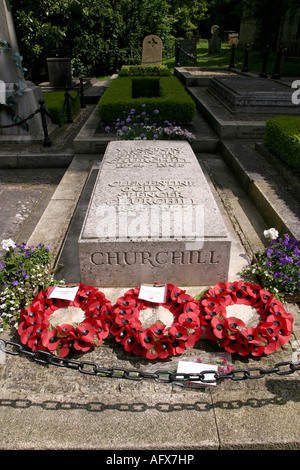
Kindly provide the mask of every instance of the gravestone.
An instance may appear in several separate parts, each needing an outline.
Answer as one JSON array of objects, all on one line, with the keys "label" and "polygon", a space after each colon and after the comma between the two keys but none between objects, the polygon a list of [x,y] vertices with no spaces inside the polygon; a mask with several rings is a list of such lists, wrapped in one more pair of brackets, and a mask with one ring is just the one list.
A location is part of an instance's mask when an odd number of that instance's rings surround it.
[{"label": "gravestone", "polygon": [[184,141],[115,141],[108,144],[94,188],[78,243],[79,249],[80,274],[82,283],[106,287],[121,286],[135,286],[141,283],[168,282],[180,285],[208,285],[227,280],[229,267],[231,244],[227,229],[213,195],[190,144]]},{"label": "gravestone", "polygon": [[196,38],[188,38],[184,39],[177,39],[175,44],[176,50],[175,59],[176,65],[181,66],[192,66],[197,64],[196,43],[197,43]]},{"label": "gravestone", "polygon": [[285,112],[298,114],[299,109],[292,101],[292,90],[289,86],[270,80],[266,80],[262,78],[250,77],[227,77],[225,78],[213,78],[209,83],[208,91],[224,104],[229,110],[235,113],[270,113],[281,114]]},{"label": "gravestone", "polygon": [[162,61],[162,39],[155,35],[149,35],[144,38],[142,48],[142,65],[160,65]]},{"label": "gravestone", "polygon": [[211,29],[211,33],[212,35],[210,39],[209,40],[209,53],[214,54],[220,53],[221,51],[221,41],[219,37],[219,26],[217,25],[213,25]]},{"label": "gravestone", "polygon": [[[5,46],[0,53],[0,83],[5,82],[5,92],[6,98],[11,94],[15,92],[15,86],[22,86],[21,94],[15,97],[16,108],[15,112],[21,119],[25,119],[41,107],[39,101],[43,99],[42,90],[31,82],[25,80],[22,69],[16,66],[14,59],[14,54],[19,54],[19,50],[11,11],[9,0],[0,0],[0,38],[3,44],[6,40],[9,45],[9,50],[5,51]],[[1,127],[2,126],[9,126],[13,124],[12,117],[5,110],[1,110],[0,116],[0,141],[18,143],[40,141],[44,141],[44,135],[40,113],[28,120],[29,131],[19,125],[12,127]],[[2,99],[4,93],[2,91]],[[48,131],[51,132],[51,127]]]},{"label": "gravestone", "polygon": [[67,87],[72,87],[71,59],[69,58],[59,58],[55,57],[53,58],[47,58],[47,64],[48,76],[50,84],[50,87],[57,88],[59,89]]}]

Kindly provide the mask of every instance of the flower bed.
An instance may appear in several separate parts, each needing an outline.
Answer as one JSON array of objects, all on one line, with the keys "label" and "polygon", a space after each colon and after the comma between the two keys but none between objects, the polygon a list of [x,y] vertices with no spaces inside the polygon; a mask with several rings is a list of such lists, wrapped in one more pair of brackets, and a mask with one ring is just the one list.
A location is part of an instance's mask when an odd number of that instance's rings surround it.
[{"label": "flower bed", "polygon": [[[123,140],[170,140],[174,139],[179,140],[187,140],[191,143],[196,137],[192,132],[180,126],[173,125],[172,123],[167,120],[163,124],[159,125],[153,122],[151,122],[146,110],[146,105],[143,103],[142,108],[143,110],[139,115],[134,108],[131,109],[129,115],[124,119],[118,118],[111,129],[111,126],[105,126],[105,132],[109,133],[115,131],[118,139]],[[154,112],[157,118],[161,112],[156,108]]]},{"label": "flower bed", "polygon": [[51,247],[46,246],[41,243],[36,247],[32,246],[26,246],[24,243],[20,244],[15,244],[12,239],[2,240],[2,248],[6,251],[0,262],[0,329],[4,329],[12,322],[18,323],[21,309],[30,304],[36,294],[41,290],[46,288],[55,283],[50,267],[51,255]]},{"label": "flower bed", "polygon": [[268,247],[260,253],[257,254],[253,264],[242,271],[243,276],[250,276],[257,275],[262,285],[269,291],[273,293],[276,298],[293,301],[299,300],[300,282],[300,241],[292,238],[287,234],[282,238],[278,237],[278,233],[275,229],[271,229],[265,232],[265,236],[271,239]]},{"label": "flower bed", "polygon": [[[161,123],[167,120],[178,124],[191,122],[195,114],[195,104],[182,85],[176,77],[116,77],[111,83],[99,101],[98,106],[100,120],[104,123],[109,124],[124,116],[124,118],[130,114],[130,110],[134,108],[139,113],[143,112],[142,104],[146,105],[149,119],[154,122]],[[148,87],[152,80],[153,88],[159,83],[159,96],[142,96],[134,98],[133,87],[138,87],[145,90],[146,86],[142,84],[145,79]],[[154,111],[158,109],[160,110],[159,121]]]}]

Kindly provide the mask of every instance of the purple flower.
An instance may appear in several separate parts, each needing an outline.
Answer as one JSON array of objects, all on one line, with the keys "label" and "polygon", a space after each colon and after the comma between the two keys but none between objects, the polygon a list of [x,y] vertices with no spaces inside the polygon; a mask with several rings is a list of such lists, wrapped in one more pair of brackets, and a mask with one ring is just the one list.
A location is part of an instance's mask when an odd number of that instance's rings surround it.
[{"label": "purple flower", "polygon": [[159,114],[159,110],[157,109],[155,109],[154,112],[154,114]]},{"label": "purple flower", "polygon": [[110,132],[110,126],[106,126],[105,128],[105,132]]},{"label": "purple flower", "polygon": [[154,139],[158,139],[158,135],[156,134],[154,134],[153,137]]},{"label": "purple flower", "polygon": [[15,286],[16,286],[20,283],[16,280],[15,281],[14,280],[12,284]]},{"label": "purple flower", "polygon": [[122,131],[124,132],[128,131],[128,127],[125,125],[122,126]]}]

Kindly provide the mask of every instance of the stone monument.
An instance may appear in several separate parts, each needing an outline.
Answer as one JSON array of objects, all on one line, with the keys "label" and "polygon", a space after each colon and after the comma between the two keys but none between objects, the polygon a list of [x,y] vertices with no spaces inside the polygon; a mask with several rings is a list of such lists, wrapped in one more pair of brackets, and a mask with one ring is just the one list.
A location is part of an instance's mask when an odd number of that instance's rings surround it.
[{"label": "stone monument", "polygon": [[47,67],[50,86],[55,89],[65,89],[65,87],[71,88],[73,84],[71,68],[71,58],[61,58],[55,57],[53,58],[47,58]]},{"label": "stone monument", "polygon": [[287,85],[271,80],[267,80],[257,77],[232,77],[218,78],[214,77],[210,82],[208,88],[208,92],[214,96],[233,113],[278,114],[288,113],[289,114],[299,114],[299,110],[296,105],[292,103],[292,89]]},{"label": "stone monument", "polygon": [[213,25],[211,28],[211,33],[212,35],[210,39],[209,40],[209,53],[216,54],[221,52],[221,41],[219,37],[219,29],[220,29],[218,25]]},{"label": "stone monument", "polygon": [[162,59],[162,39],[155,35],[149,35],[144,38],[142,48],[142,65],[161,65]]},{"label": "stone monument", "polygon": [[[0,37],[1,43],[5,45],[0,53],[0,82],[5,84],[5,91],[6,99],[10,96],[14,103],[14,115],[23,120],[40,108],[39,101],[43,99],[42,90],[31,82],[25,80],[21,63],[21,58],[19,50],[9,0],[0,0]],[[5,142],[23,143],[24,142],[38,142],[43,141],[44,135],[40,112],[27,121],[28,129],[20,125],[12,127],[1,127],[2,126],[9,126],[14,123],[13,116],[2,107],[0,113],[0,141]],[[49,127],[48,132],[51,132],[51,123],[49,120]],[[15,93],[17,89],[19,94]],[[19,62],[17,67],[16,61]]]},{"label": "stone monument", "polygon": [[230,258],[231,242],[223,219],[205,176],[189,143],[184,141],[115,141],[108,144],[98,175],[79,239],[79,256],[81,283],[106,287],[120,286],[135,286],[141,283],[166,282],[186,286],[204,286],[227,280]]}]

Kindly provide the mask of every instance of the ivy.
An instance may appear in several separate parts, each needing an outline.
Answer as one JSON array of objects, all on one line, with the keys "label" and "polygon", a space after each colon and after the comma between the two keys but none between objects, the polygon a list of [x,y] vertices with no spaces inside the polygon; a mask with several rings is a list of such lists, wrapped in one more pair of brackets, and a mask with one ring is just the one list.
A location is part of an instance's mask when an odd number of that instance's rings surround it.
[{"label": "ivy", "polygon": [[[17,104],[17,98],[23,95],[25,88],[23,81],[24,73],[28,70],[22,66],[23,58],[18,51],[13,51],[9,42],[0,38],[0,51],[3,51],[5,53],[10,53],[13,61],[19,72],[20,79],[18,83],[14,83],[13,87],[13,91],[7,94],[5,104],[0,104],[0,110],[2,106],[6,112],[11,116],[12,121],[16,124],[22,120],[17,114],[16,110]],[[29,128],[27,123],[25,122],[21,124],[22,128],[28,131]]]}]

